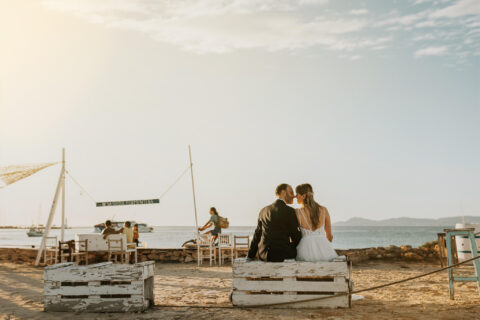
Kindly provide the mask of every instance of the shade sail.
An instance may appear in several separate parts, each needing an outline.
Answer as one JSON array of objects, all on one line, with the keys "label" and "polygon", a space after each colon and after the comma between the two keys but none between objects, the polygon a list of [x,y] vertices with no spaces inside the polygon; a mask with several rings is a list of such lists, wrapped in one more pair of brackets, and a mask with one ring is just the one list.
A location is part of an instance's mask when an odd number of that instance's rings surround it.
[{"label": "shade sail", "polygon": [[39,171],[56,164],[59,162],[54,162],[52,163],[46,163],[23,165],[13,165],[2,167],[0,167],[0,188],[4,187],[20,180],[28,177],[38,172]]}]

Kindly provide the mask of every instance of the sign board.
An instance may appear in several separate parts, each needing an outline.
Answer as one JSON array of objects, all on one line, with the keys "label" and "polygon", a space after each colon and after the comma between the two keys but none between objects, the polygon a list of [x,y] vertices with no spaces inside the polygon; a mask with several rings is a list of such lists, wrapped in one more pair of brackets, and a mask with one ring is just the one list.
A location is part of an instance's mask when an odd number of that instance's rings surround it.
[{"label": "sign board", "polygon": [[114,206],[131,205],[151,204],[158,204],[160,201],[160,199],[150,199],[146,200],[136,200],[120,201],[100,202],[96,202],[96,207]]}]

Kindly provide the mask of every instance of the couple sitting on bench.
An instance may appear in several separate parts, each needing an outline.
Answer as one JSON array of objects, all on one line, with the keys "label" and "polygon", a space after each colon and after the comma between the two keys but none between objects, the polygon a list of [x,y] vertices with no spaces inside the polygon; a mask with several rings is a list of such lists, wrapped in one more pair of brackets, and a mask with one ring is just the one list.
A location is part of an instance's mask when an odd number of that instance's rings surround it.
[{"label": "couple sitting on bench", "polygon": [[[311,184],[302,184],[296,187],[296,196],[291,186],[287,184],[280,184],[276,189],[275,193],[278,198],[274,203],[264,208],[260,212],[257,225],[248,255],[247,262],[257,258],[263,261],[274,262],[282,262],[287,259],[295,259],[299,261],[328,261],[338,256],[331,244],[332,238],[330,217],[327,209],[315,202]],[[295,197],[301,208],[295,209],[287,205],[292,204]]]}]

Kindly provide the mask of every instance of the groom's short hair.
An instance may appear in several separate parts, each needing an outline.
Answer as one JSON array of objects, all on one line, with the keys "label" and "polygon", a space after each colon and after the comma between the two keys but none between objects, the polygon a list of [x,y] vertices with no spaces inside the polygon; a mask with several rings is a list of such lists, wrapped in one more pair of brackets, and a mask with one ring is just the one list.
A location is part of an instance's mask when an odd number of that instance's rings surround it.
[{"label": "groom's short hair", "polygon": [[280,193],[285,190],[287,190],[287,189],[289,185],[285,183],[281,183],[283,184],[278,185],[276,188],[275,192],[276,196],[280,196]]}]

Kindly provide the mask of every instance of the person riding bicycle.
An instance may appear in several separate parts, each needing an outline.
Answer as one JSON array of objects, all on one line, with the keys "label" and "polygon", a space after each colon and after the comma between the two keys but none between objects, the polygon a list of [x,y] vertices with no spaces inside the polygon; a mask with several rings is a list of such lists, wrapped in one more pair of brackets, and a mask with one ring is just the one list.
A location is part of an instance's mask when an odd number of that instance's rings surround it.
[{"label": "person riding bicycle", "polygon": [[211,230],[206,232],[205,234],[211,234],[212,236],[212,241],[215,241],[220,233],[221,233],[221,228],[219,224],[219,215],[215,207],[211,207],[210,210],[210,214],[211,216],[209,220],[203,227],[197,229],[200,231],[202,231],[209,227],[214,226],[214,229]]}]

